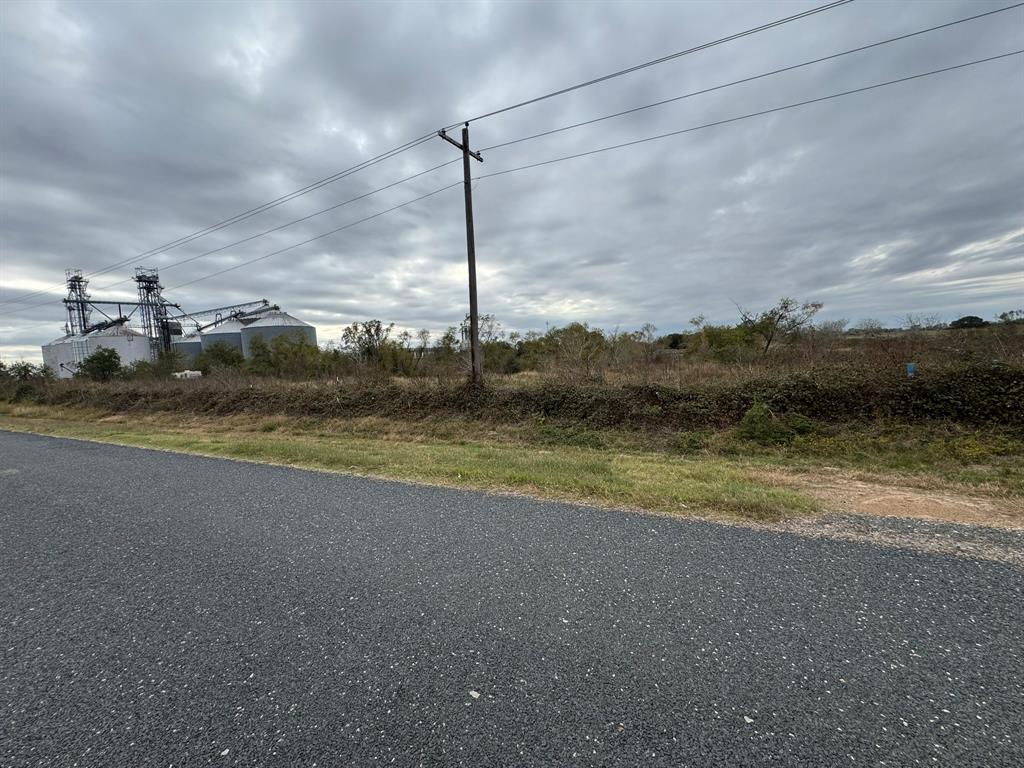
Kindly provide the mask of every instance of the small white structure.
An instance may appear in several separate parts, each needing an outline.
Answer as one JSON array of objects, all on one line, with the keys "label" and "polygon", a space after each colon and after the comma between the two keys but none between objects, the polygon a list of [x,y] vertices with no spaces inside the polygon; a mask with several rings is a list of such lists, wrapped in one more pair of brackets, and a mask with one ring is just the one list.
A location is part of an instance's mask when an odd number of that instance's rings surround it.
[{"label": "small white structure", "polygon": [[202,372],[197,370],[182,370],[184,371],[175,372],[171,374],[173,378],[181,380],[184,379],[194,379],[202,377]]}]

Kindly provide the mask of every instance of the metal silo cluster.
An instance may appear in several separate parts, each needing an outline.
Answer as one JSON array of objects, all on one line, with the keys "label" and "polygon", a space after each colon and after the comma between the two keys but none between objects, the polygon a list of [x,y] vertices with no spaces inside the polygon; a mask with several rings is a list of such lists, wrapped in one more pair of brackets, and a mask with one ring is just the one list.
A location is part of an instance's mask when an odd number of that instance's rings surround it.
[{"label": "metal silo cluster", "polygon": [[[67,315],[65,335],[42,347],[43,363],[59,378],[68,378],[74,375],[83,360],[101,348],[116,350],[124,367],[143,361],[154,361],[165,351],[177,352],[187,367],[193,364],[199,354],[218,344],[223,344],[251,358],[254,341],[260,337],[269,346],[279,337],[316,345],[317,337],[313,326],[286,313],[264,299],[198,311],[187,312],[179,305],[164,298],[156,270],[139,267],[134,279],[138,286],[138,300],[97,300],[88,293],[89,280],[78,270],[68,270],[66,274],[68,293],[63,301]],[[102,315],[106,320],[94,322],[93,311]]]}]

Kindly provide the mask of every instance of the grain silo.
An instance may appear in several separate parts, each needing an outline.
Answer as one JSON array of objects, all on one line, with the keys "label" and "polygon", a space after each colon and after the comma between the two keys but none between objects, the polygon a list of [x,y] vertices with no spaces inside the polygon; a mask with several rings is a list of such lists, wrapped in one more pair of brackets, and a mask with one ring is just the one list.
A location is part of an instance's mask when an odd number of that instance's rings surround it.
[{"label": "grain silo", "polygon": [[313,326],[282,311],[272,311],[263,314],[260,319],[242,328],[241,335],[243,353],[247,359],[251,356],[251,346],[254,339],[260,338],[269,345],[275,338],[285,337],[295,341],[304,341],[314,346],[317,344],[316,331]]},{"label": "grain silo", "polygon": [[225,344],[239,351],[243,350],[241,331],[245,327],[238,319],[231,318],[200,334],[202,349],[209,349],[212,345],[220,343]]},{"label": "grain silo", "polygon": [[192,365],[197,357],[202,351],[202,338],[198,333],[194,333],[173,339],[171,343],[171,351],[180,355],[181,362],[187,366]]},{"label": "grain silo", "polygon": [[[85,354],[90,355],[102,348],[115,350],[118,354],[121,366],[129,366],[136,362],[150,362],[153,358],[153,342],[149,336],[133,329],[122,323],[120,323],[103,329],[92,331],[79,338],[85,340]],[[71,345],[76,346],[77,340],[73,340]]]},{"label": "grain silo", "polygon": [[[69,378],[73,376],[80,358],[77,357],[76,352],[81,352],[82,342],[82,337],[71,335],[66,335],[42,346],[43,365],[51,370],[54,375],[59,378]],[[78,346],[74,343],[78,341]]]}]

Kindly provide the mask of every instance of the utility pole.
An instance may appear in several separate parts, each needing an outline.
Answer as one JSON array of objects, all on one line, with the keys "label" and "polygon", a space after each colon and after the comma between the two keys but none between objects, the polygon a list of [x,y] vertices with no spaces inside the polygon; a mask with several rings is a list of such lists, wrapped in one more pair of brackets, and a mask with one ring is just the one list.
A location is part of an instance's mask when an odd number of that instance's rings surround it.
[{"label": "utility pole", "polygon": [[437,132],[439,136],[462,151],[463,157],[464,185],[467,245],[469,277],[470,323],[471,379],[474,384],[481,384],[483,373],[483,362],[479,339],[479,325],[476,278],[475,246],[470,165],[470,156],[482,163],[484,160],[478,152],[471,151],[469,147],[469,122],[462,127],[462,142],[460,143],[448,136],[444,128]]}]

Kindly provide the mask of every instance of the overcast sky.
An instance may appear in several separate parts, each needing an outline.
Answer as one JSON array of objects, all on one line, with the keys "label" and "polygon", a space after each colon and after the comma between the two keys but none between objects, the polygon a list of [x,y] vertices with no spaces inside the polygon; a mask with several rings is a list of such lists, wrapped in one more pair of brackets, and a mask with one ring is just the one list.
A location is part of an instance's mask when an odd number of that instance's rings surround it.
[{"label": "overcast sky", "polygon": [[[166,243],[311,183],[444,125],[811,8],[818,3],[299,3],[7,2],[0,4],[0,303],[43,288],[52,292],[28,302],[0,305],[0,355],[38,360],[39,345],[60,335],[64,268],[93,271]],[[480,306],[513,330],[577,321],[629,330],[651,321],[664,333],[680,329],[696,314],[731,322],[739,305],[763,307],[785,295],[824,302],[824,318],[876,318],[893,325],[907,312],[991,316],[1024,303],[1024,57],[1018,56],[877,90],[477,182],[474,189]],[[436,331],[459,321],[467,309],[463,198],[459,187],[246,268],[165,293],[190,311],[264,297],[318,326],[321,342],[337,339],[343,324],[373,318]],[[538,104],[472,123],[472,144],[483,147],[786,66],[1010,4],[942,1],[885,3],[860,1]],[[1024,48],[1024,7],[803,69],[486,153],[473,172],[483,174],[688,127]],[[168,289],[349,223],[462,179],[458,163],[266,236],[177,267],[168,265],[326,208],[459,155],[438,138],[360,173],[139,264],[158,268]],[[132,272],[128,266],[92,280],[93,297],[130,298]]]}]

